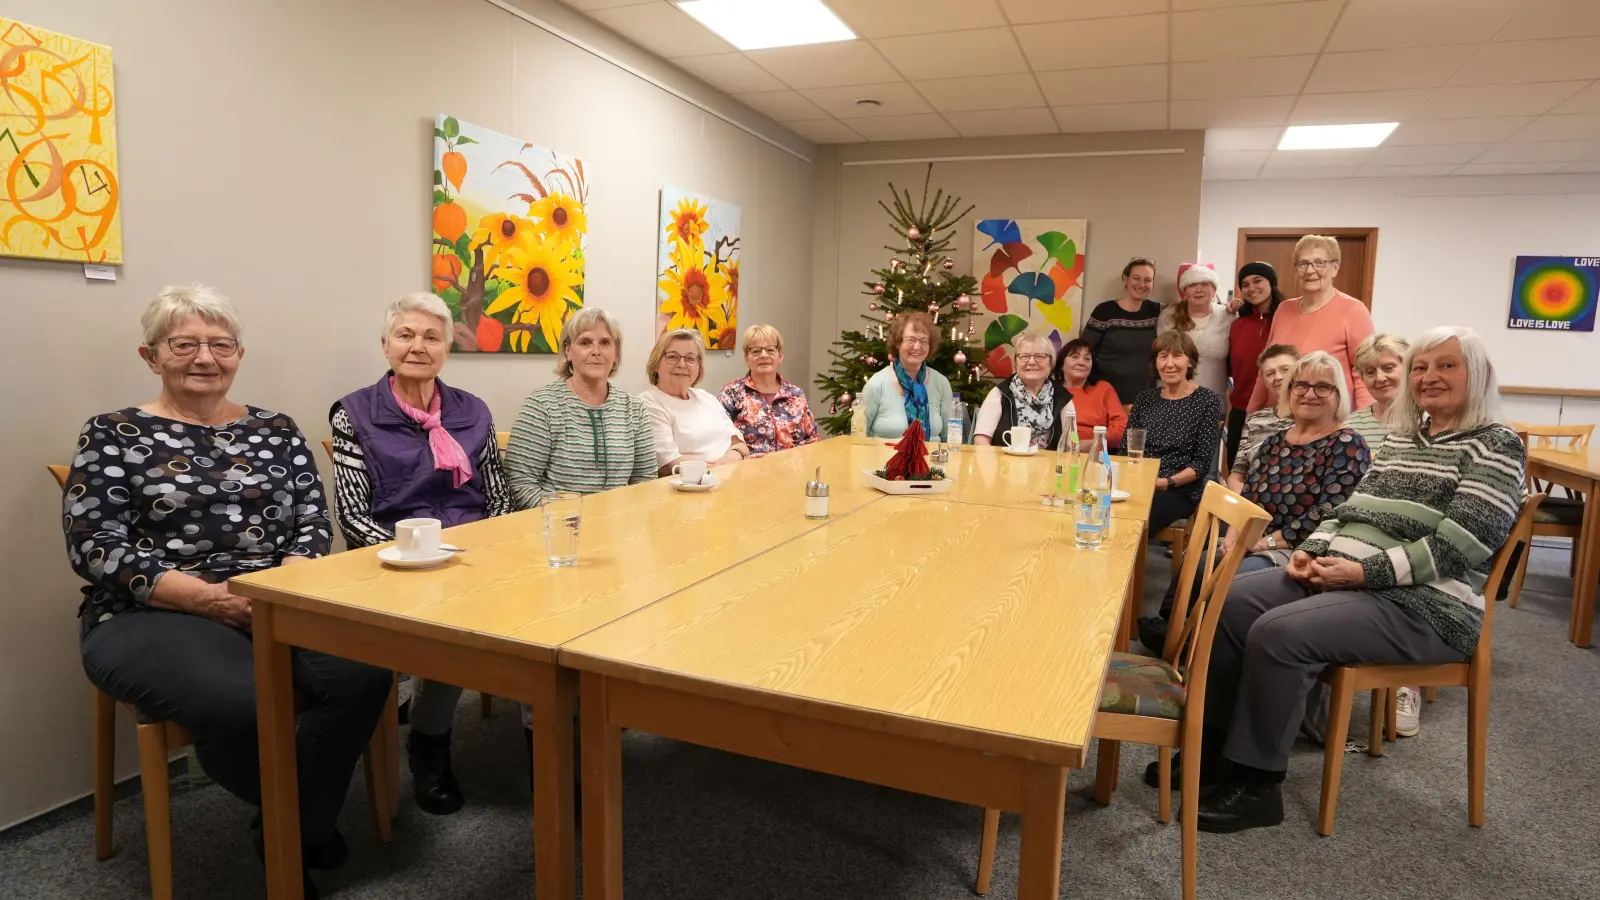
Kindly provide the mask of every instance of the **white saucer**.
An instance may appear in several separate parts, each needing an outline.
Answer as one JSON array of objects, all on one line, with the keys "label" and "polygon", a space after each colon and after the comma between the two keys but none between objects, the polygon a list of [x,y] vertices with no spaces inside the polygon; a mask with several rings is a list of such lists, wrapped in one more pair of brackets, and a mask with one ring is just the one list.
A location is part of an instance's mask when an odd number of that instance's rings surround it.
[{"label": "white saucer", "polygon": [[1111,493],[1111,502],[1119,502],[1127,500],[1131,495],[1129,492],[1120,490],[1113,490]]},{"label": "white saucer", "polygon": [[391,545],[378,551],[377,555],[380,561],[395,568],[408,569],[421,569],[430,568],[443,564],[456,555],[456,551],[440,549],[435,556],[415,558],[403,557],[397,547]]},{"label": "white saucer", "polygon": [[718,485],[718,481],[714,473],[708,472],[700,484],[683,483],[677,475],[669,479],[669,484],[677,490],[690,493],[708,492],[715,489]]},{"label": "white saucer", "polygon": [[1028,457],[1038,454],[1040,448],[1030,445],[1027,449],[1019,449],[1009,446],[1004,448],[1005,455]]}]

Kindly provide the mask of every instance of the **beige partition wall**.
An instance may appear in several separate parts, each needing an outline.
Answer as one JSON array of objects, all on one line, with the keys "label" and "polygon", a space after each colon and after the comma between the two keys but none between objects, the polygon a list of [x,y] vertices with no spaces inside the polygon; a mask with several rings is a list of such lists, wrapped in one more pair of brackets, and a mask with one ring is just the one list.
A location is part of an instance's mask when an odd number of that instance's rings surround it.
[{"label": "beige partition wall", "polygon": [[[861,293],[874,268],[886,265],[895,236],[878,201],[888,199],[888,181],[919,195],[928,161],[934,163],[932,185],[977,206],[959,229],[952,254],[956,273],[971,272],[975,218],[1087,218],[1084,315],[1098,303],[1121,295],[1120,269],[1136,254],[1158,262],[1156,297],[1166,303],[1176,298],[1176,265],[1194,260],[1199,220],[1203,132],[1184,131],[1043,136],[837,145],[819,149],[811,343],[813,372],[827,370],[830,345],[842,329],[860,327],[870,298]],[[1220,271],[1232,261],[1217,260]]]},{"label": "beige partition wall", "polygon": [[[669,182],[742,207],[741,325],[767,321],[781,328],[797,369],[808,359],[813,146],[551,0],[13,0],[1,12],[18,21],[114,47],[125,261],[114,284],[87,282],[79,265],[0,259],[0,298],[12,322],[0,450],[8,465],[0,478],[0,703],[0,828],[89,791],[89,692],[76,651],[78,588],[61,544],[59,496],[44,467],[70,460],[80,424],[95,413],[150,401],[159,385],[136,357],[139,314],[161,285],[204,280],[234,298],[244,314],[246,351],[234,399],[292,414],[314,442],[328,434],[327,411],[334,399],[379,377],[381,308],[395,296],[428,287],[433,117],[441,112],[583,158],[590,183],[587,301],[619,314],[627,336],[619,385],[640,391],[653,327],[658,190]],[[527,392],[553,378],[554,357],[461,357],[446,366],[445,380],[484,396],[504,430]],[[741,359],[714,354],[706,381],[714,388],[745,371]],[[612,58],[608,61],[505,9],[528,11]],[[125,774],[136,768],[131,741],[118,754]]]}]

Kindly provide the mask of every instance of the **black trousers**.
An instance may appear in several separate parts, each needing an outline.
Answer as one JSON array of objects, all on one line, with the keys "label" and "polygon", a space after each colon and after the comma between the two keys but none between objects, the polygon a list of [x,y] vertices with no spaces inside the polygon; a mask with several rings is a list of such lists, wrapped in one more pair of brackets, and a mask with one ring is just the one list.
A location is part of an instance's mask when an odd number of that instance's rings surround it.
[{"label": "black trousers", "polygon": [[1176,491],[1172,490],[1154,492],[1148,528],[1151,538],[1177,521],[1188,518],[1193,515],[1198,505],[1198,497],[1192,495],[1185,489]]},{"label": "black trousers", "polygon": [[1245,410],[1230,407],[1226,418],[1226,456],[1222,470],[1224,475],[1228,474],[1235,458],[1241,441],[1245,422],[1248,414]]},{"label": "black trousers", "polygon": [[[107,693],[149,715],[181,725],[194,739],[197,757],[209,776],[232,794],[254,805],[261,803],[252,635],[203,617],[171,611],[138,609],[120,613],[95,627],[82,642],[83,663],[90,680]],[[300,814],[303,843],[313,845],[330,842],[353,774],[386,703],[393,677],[390,671],[299,648],[291,650],[293,686],[305,701],[297,721],[296,738]]]}]

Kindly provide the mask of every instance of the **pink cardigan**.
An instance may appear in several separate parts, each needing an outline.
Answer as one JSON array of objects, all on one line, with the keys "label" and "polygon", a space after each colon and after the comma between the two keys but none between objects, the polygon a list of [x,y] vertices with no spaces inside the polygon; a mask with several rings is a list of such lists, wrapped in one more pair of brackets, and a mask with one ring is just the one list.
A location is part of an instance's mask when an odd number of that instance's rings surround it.
[{"label": "pink cardigan", "polygon": [[[1300,313],[1298,298],[1284,301],[1275,314],[1267,344],[1292,344],[1302,356],[1317,351],[1326,351],[1341,362],[1352,397],[1352,410],[1359,410],[1371,404],[1372,400],[1354,368],[1356,351],[1361,342],[1375,332],[1369,311],[1360,301],[1342,292],[1336,292],[1335,296],[1322,308],[1309,315]],[[1269,400],[1265,383],[1258,380],[1247,409],[1253,412],[1266,406]]]}]

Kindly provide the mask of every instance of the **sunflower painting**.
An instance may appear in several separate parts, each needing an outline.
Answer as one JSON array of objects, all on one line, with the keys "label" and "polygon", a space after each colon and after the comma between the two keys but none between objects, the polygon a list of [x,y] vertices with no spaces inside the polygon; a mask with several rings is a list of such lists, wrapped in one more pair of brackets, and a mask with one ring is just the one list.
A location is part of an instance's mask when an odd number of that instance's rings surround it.
[{"label": "sunflower painting", "polygon": [[740,210],[737,206],[687,192],[679,187],[665,186],[661,198],[661,230],[658,235],[658,334],[672,328],[691,328],[699,332],[709,349],[735,350],[737,332]]},{"label": "sunflower painting", "polygon": [[431,290],[445,300],[454,314],[454,347],[459,351],[518,353],[554,353],[559,345],[560,328],[568,315],[583,306],[588,186],[581,160],[442,115],[435,122],[434,139],[432,271]]}]

